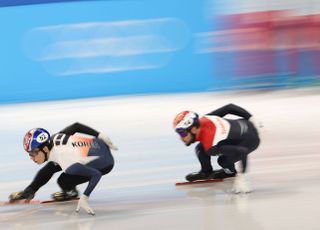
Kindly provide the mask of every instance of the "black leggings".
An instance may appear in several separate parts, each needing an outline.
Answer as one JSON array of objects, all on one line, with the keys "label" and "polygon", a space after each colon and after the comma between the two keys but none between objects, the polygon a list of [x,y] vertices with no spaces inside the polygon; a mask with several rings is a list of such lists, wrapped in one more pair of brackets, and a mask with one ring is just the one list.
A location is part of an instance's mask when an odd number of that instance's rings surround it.
[{"label": "black leggings", "polygon": [[[67,191],[73,189],[78,185],[89,181],[90,178],[77,175],[72,175],[64,173],[63,173],[58,177],[57,182],[58,184],[62,189]],[[104,175],[110,172],[112,169],[114,165],[111,165],[107,167],[99,170],[103,176]]]},{"label": "black leggings", "polygon": [[196,153],[201,165],[201,171],[205,172],[209,172],[213,170],[211,163],[211,156],[218,156],[218,164],[223,168],[235,172],[235,163],[241,160],[242,164],[242,172],[245,172],[247,167],[247,155],[253,151],[259,146],[260,140],[257,133],[256,129],[249,123],[249,129],[247,133],[241,136],[241,138],[235,139],[227,139],[220,142],[215,146],[210,149],[206,153],[201,143],[196,146]]}]

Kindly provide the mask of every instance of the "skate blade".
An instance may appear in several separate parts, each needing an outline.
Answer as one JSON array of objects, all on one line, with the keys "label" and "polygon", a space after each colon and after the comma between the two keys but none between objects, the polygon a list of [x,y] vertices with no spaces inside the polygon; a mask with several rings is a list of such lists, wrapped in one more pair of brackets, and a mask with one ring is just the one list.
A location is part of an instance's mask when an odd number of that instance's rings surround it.
[{"label": "skate blade", "polygon": [[187,185],[197,184],[212,183],[217,182],[221,182],[224,180],[222,179],[210,179],[208,180],[198,180],[191,182],[186,181],[184,182],[179,182],[175,183],[176,186]]},{"label": "skate blade", "polygon": [[29,201],[25,200],[19,200],[17,201],[0,201],[0,206],[4,206],[17,205],[21,205],[36,204],[41,204],[41,201],[39,200],[33,200]]},{"label": "skate blade", "polygon": [[45,200],[40,202],[40,204],[56,203],[63,203],[71,201],[75,201],[79,200],[79,197],[70,199],[66,200],[52,200],[54,199],[50,200]]},{"label": "skate blade", "polygon": [[0,206],[5,206],[22,205],[33,205],[42,204],[59,203],[63,203],[72,201],[76,201],[80,199],[79,198],[75,198],[73,199],[65,200],[61,201],[53,200],[32,200],[30,201],[22,200],[10,202],[11,201],[0,201]]}]

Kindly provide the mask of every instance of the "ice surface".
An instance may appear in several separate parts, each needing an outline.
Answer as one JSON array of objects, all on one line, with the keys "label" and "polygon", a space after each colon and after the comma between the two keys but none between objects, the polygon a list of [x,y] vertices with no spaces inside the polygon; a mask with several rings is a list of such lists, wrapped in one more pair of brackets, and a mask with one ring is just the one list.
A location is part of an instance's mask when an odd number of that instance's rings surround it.
[{"label": "ice surface", "polygon": [[[110,229],[114,230],[135,229],[230,230],[280,230],[284,229],[297,230],[305,229],[312,230],[320,230],[319,206],[320,182],[320,122],[320,96],[319,90],[296,90],[242,93],[237,92],[225,93],[210,93],[182,94],[124,97],[112,97],[93,99],[13,105],[4,105],[0,107],[1,146],[0,161],[0,200],[6,200],[9,193],[25,188],[40,167],[29,160],[22,147],[22,137],[27,130],[34,127],[45,127],[53,133],[76,121],[84,123],[108,134],[119,148],[114,154],[116,165],[113,171],[103,178],[91,196],[89,201],[96,212],[96,216],[92,217],[83,212],[75,213],[76,202],[44,205],[21,205],[0,207],[1,229],[79,229],[84,230],[95,229]],[[173,184],[184,179],[185,174],[200,169],[191,146],[186,148],[172,129],[172,120],[176,113],[188,109],[203,114],[230,102],[243,106],[263,122],[262,143],[259,149],[250,155],[249,176],[254,192],[248,195],[233,195],[228,192],[234,179],[220,183],[178,187]],[[51,193],[58,190],[55,176],[50,182],[39,190],[35,199],[48,199]]]}]

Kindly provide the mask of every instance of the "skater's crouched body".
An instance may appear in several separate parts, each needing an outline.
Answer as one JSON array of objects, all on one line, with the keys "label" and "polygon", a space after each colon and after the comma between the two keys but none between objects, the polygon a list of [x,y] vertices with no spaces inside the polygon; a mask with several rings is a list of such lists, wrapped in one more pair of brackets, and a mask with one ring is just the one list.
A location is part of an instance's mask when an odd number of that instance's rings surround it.
[{"label": "skater's crouched body", "polygon": [[[90,214],[95,214],[87,201],[91,193],[94,189],[103,175],[107,174],[113,169],[114,163],[114,159],[111,153],[110,149],[117,150],[117,148],[106,135],[100,133],[89,127],[79,123],[74,123],[50,137],[49,132],[42,128],[38,128],[28,131],[24,138],[24,148],[34,162],[40,164],[49,161],[43,168],[39,170],[37,174],[29,186],[21,192],[12,193],[9,197],[11,202],[22,199],[31,200],[35,194],[43,185],[47,183],[54,174],[62,170],[64,172],[58,177],[57,181],[62,190],[51,195],[55,201],[63,201],[73,199],[78,197],[78,193],[76,186],[85,182],[89,182],[78,203],[77,212],[81,208],[85,209]],[[86,134],[86,136],[80,135],[74,133],[79,133]]]}]

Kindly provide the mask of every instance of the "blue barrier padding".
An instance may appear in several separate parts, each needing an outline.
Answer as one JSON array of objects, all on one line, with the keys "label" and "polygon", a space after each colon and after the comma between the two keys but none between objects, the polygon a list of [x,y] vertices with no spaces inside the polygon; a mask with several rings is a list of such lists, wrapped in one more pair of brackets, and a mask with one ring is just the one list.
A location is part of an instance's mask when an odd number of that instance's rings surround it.
[{"label": "blue barrier padding", "polygon": [[94,0],[0,0],[0,7],[16,6],[27,5],[39,4],[50,3],[70,2],[81,1],[96,1]]}]

